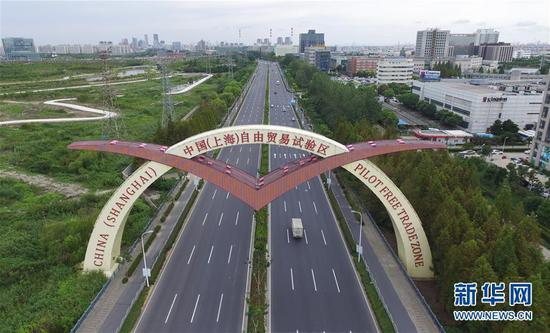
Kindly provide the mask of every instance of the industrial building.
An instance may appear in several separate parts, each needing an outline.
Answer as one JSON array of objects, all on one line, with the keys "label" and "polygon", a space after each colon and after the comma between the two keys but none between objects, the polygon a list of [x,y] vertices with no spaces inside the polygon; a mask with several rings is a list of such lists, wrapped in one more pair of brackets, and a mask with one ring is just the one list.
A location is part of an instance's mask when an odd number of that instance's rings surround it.
[{"label": "industrial building", "polygon": [[20,61],[33,61],[40,60],[40,57],[36,50],[33,39],[29,38],[15,37],[10,37],[8,38],[2,38],[2,42],[5,55],[7,60]]},{"label": "industrial building", "polygon": [[412,92],[417,94],[420,99],[435,105],[439,109],[444,108],[461,116],[464,121],[464,128],[471,132],[484,132],[498,119],[502,121],[510,119],[522,129],[530,129],[534,127],[538,119],[542,100],[542,89],[525,82],[493,82],[457,80],[442,80],[438,82],[429,82],[413,81]]}]

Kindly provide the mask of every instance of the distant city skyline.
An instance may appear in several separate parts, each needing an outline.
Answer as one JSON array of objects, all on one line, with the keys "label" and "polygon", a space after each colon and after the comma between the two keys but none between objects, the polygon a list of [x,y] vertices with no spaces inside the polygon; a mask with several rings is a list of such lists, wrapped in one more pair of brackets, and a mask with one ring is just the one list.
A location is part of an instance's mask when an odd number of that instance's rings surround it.
[{"label": "distant city skyline", "polygon": [[[159,39],[167,42],[180,41],[186,44],[195,43],[202,39],[212,42],[240,42],[251,45],[258,38],[269,38],[269,28],[273,30],[271,41],[275,42],[278,37],[290,36],[290,28],[294,28],[293,43],[297,43],[299,34],[311,29],[324,33],[326,45],[376,45],[415,44],[416,31],[432,27],[450,30],[454,33],[472,32],[479,28],[494,28],[500,32],[500,40],[513,43],[550,43],[550,2],[543,0],[489,0],[481,2],[472,0],[444,0],[436,1],[418,0],[414,2],[399,0],[385,0],[378,3],[341,1],[269,2],[206,1],[198,2],[175,1],[169,2],[131,1],[102,2],[90,1],[2,1],[0,3],[0,37],[32,37],[36,45],[53,44],[94,44],[101,40],[108,40],[117,43],[126,38],[136,37],[143,40],[143,34],[148,34],[151,42],[153,34],[159,34]],[[242,36],[239,40],[239,28]]]}]

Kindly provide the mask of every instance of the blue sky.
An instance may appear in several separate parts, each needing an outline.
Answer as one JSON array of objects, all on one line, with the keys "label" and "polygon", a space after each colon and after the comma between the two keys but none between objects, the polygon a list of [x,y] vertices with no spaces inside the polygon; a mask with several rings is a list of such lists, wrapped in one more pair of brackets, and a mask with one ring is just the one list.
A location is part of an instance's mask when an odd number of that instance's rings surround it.
[{"label": "blue sky", "polygon": [[478,28],[495,28],[500,31],[500,40],[508,42],[550,42],[550,0],[432,0],[296,1],[290,2],[274,1],[101,1],[11,1],[0,0],[0,37],[14,36],[33,37],[37,45],[68,43],[96,43],[100,40],[110,40],[114,42],[134,36],[142,39],[146,32],[152,41],[152,34],[157,33],[168,42],[175,40],[191,43],[203,39],[213,42],[222,41],[238,41],[239,27],[242,33],[241,41],[247,43],[269,36],[269,29],[273,29],[273,38],[290,35],[290,27],[294,28],[294,40],[297,41],[297,34],[311,28],[325,33],[325,42],[330,45],[388,45],[414,42],[417,30],[433,27],[448,29],[455,33],[471,32]]}]

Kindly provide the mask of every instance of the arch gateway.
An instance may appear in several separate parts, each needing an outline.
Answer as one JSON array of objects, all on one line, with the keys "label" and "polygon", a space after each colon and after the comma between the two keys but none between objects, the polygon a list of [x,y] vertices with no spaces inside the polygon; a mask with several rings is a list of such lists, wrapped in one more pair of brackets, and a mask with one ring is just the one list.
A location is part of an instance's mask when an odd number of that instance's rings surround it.
[{"label": "arch gateway", "polygon": [[[327,171],[341,166],[362,181],[384,205],[391,219],[396,236],[399,257],[412,278],[433,278],[431,251],[419,217],[407,199],[395,184],[374,164],[366,158],[373,156],[402,151],[445,148],[444,144],[422,141],[385,140],[364,142],[346,146],[316,133],[290,127],[267,125],[244,125],[216,129],[192,136],[170,147],[134,142],[104,141],[87,141],[71,143],[70,149],[111,152],[137,157],[148,160],[124,181],[112,195],[101,211],[95,223],[88,245],[84,263],[84,270],[101,270],[109,277],[117,267],[117,259],[120,255],[121,240],[126,220],[135,201],[153,182],[174,167],[200,177],[237,197],[257,211],[279,196],[298,185]],[[268,144],[284,146],[301,150],[312,155],[292,162],[260,178],[256,178],[235,167],[228,167],[225,163],[209,158],[203,154],[218,149],[247,144]]]}]

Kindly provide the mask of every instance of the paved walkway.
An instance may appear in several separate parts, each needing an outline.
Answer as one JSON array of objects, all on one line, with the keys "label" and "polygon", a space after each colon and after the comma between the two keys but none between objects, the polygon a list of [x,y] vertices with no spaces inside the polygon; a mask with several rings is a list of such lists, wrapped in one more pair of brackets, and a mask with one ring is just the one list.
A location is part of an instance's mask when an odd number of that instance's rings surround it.
[{"label": "paved walkway", "polygon": [[[371,276],[394,325],[398,332],[440,332],[439,328],[430,314],[429,310],[423,302],[395,256],[369,215],[363,214],[364,223],[362,234],[363,257],[369,269]],[[354,239],[358,244],[359,230],[359,224],[335,176],[331,172],[331,189],[334,194]]]},{"label": "paved walkway", "polygon": [[[111,278],[111,281],[98,301],[91,310],[76,332],[117,332],[122,325],[129,310],[144,284],[144,279],[142,275],[143,261],[143,259],[125,285],[121,282],[131,262],[122,264]],[[160,253],[189,200],[194,189],[192,182],[188,182],[179,199],[174,202],[174,206],[164,222],[154,241],[146,252],[148,267],[152,267],[156,261]],[[153,230],[156,225],[160,224],[160,220],[166,208],[166,204],[158,213],[147,230]],[[139,242],[130,254],[134,258],[142,251]],[[177,194],[182,185],[182,180],[176,185],[176,189],[172,192],[172,196]]]}]

